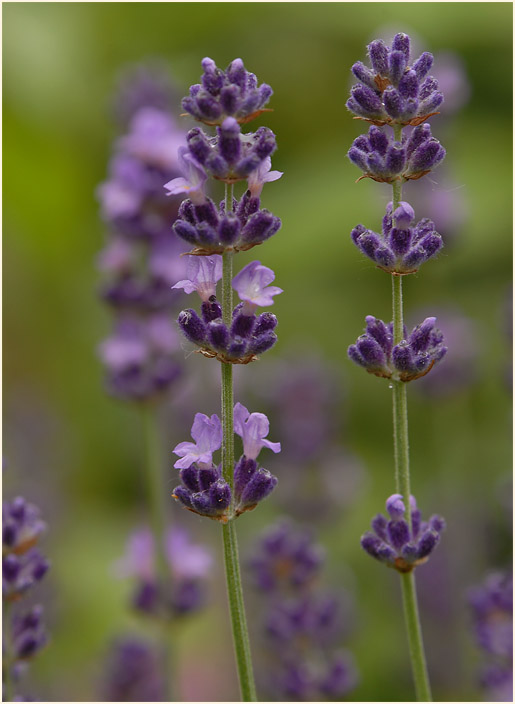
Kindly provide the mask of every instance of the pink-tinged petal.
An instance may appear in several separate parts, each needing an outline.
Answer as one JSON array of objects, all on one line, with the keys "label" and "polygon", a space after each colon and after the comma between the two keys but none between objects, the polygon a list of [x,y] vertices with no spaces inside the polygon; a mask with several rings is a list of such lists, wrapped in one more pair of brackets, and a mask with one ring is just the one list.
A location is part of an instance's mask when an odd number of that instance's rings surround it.
[{"label": "pink-tinged petal", "polygon": [[279,442],[272,442],[264,438],[263,437],[262,442],[263,446],[268,448],[272,450],[275,453],[279,453],[281,450],[281,443]]},{"label": "pink-tinged petal", "polygon": [[168,182],[163,186],[167,191],[166,195],[176,195],[186,193],[191,190],[192,186],[184,177],[178,177]]},{"label": "pink-tinged petal", "polygon": [[170,288],[175,289],[183,289],[187,295],[197,290],[195,285],[192,281],[188,280],[183,280],[178,282]]},{"label": "pink-tinged petal", "polygon": [[248,187],[253,197],[260,196],[264,183],[275,181],[283,175],[283,172],[275,171],[270,171],[271,167],[271,158],[267,157],[260,165],[257,169],[250,173],[247,179],[248,183]]}]

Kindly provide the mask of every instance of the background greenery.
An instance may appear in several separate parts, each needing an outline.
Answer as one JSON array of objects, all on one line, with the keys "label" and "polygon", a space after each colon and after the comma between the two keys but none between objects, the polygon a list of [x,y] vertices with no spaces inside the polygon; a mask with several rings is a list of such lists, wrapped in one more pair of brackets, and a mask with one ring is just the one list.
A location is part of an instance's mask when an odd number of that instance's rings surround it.
[{"label": "background greenery", "polygon": [[[105,173],[115,129],[108,112],[117,76],[127,65],[157,56],[166,62],[181,94],[200,76],[200,59],[209,55],[222,67],[236,56],[274,89],[273,112],[260,121],[276,132],[279,148],[273,163],[285,176],[264,190],[264,204],[283,219],[283,229],[258,256],[273,269],[284,292],[273,309],[280,319],[280,345],[263,359],[261,371],[287,353],[298,358],[316,346],[341,372],[336,382],[345,389],[345,444],[362,459],[368,478],[365,488],[319,536],[329,551],[328,578],[350,590],[356,603],[356,627],[349,643],[362,674],[356,700],[403,700],[411,697],[396,578],[360,553],[357,540],[392,489],[390,403],[387,386],[348,363],[345,349],[360,333],[366,313],[390,319],[389,279],[366,263],[349,241],[349,230],[360,221],[377,230],[390,189],[368,180],[355,184],[358,173],[345,156],[352,139],[366,128],[345,111],[352,62],[365,58],[365,45],[373,38],[405,30],[433,53],[451,50],[462,58],[472,89],[470,102],[452,123],[445,123],[446,164],[467,203],[467,218],[449,250],[405,283],[407,314],[419,307],[455,305],[475,321],[481,342],[477,383],[458,395],[436,403],[410,393],[410,422],[414,489],[425,511],[444,513],[450,526],[444,538],[451,582],[436,588],[447,590],[452,618],[425,618],[431,666],[436,670],[435,697],[441,700],[479,699],[475,678],[479,660],[468,629],[465,590],[489,569],[510,560],[508,509],[501,509],[511,468],[508,305],[511,270],[512,7],[510,3],[13,3],[3,5],[4,295],[4,497],[22,493],[41,505],[50,525],[44,549],[54,563],[45,588],[52,642],[33,665],[32,688],[44,700],[96,700],[107,646],[115,635],[128,629],[146,630],[126,609],[128,585],[111,578],[111,565],[122,551],[127,531],[142,517],[139,419],[136,410],[107,398],[102,389],[102,371],[94,350],[109,328],[109,316],[98,301],[95,257],[104,239],[94,192]],[[232,699],[236,693],[222,582],[220,545],[215,525],[192,518],[186,522],[217,554],[210,608],[187,625],[178,642],[183,696],[206,700]],[[273,497],[265,507],[239,521],[242,555],[251,548],[253,536],[281,511]],[[166,453],[184,437],[168,424],[165,429]],[[192,655],[203,662],[205,678],[192,677]],[[188,373],[195,375],[203,361],[194,356],[186,361]],[[432,119],[433,134],[440,138],[439,117]]]}]

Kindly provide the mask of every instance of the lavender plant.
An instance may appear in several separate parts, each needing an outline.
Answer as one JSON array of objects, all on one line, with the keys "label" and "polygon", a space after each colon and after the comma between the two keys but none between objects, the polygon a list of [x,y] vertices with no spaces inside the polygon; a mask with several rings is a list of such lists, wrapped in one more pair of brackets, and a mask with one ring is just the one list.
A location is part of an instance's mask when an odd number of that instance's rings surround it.
[{"label": "lavender plant", "polygon": [[3,588],[3,701],[24,701],[16,690],[19,680],[31,658],[35,656],[46,643],[48,638],[43,625],[43,609],[41,605],[24,606],[20,603],[43,578],[48,570],[49,563],[36,546],[47,525],[41,520],[39,509],[21,497],[17,497],[11,501],[5,501],[2,505],[3,549],[2,566]]},{"label": "lavender plant", "polygon": [[264,657],[263,687],[272,699],[304,701],[339,701],[357,685],[357,673],[351,653],[338,647],[346,628],[347,614],[341,599],[319,584],[325,556],[322,547],[314,541],[311,533],[299,529],[287,521],[280,521],[265,532],[259,539],[249,563],[255,586],[261,595],[265,607],[259,615],[262,633]]},{"label": "lavender plant", "polygon": [[[255,508],[275,487],[277,480],[268,470],[258,466],[257,457],[263,447],[279,452],[281,444],[268,441],[269,423],[265,414],[250,412],[233,398],[233,364],[249,364],[275,344],[277,318],[267,311],[256,316],[257,308],[270,305],[281,289],[270,285],[274,278],[274,271],[254,260],[233,277],[233,260],[236,252],[248,250],[264,242],[277,232],[281,224],[280,219],[261,207],[260,197],[264,183],[278,179],[282,174],[271,170],[271,155],[276,149],[275,136],[269,128],[261,127],[254,133],[243,133],[241,126],[263,112],[273,91],[267,84],[258,85],[256,76],[246,70],[241,59],[234,59],[224,72],[209,57],[202,60],[203,73],[200,84],[193,85],[182,103],[184,110],[201,123],[216,126],[216,136],[209,136],[198,126],[188,132],[187,145],[180,153],[183,175],[166,184],[168,195],[187,194],[173,228],[177,236],[190,245],[187,278],[175,284],[189,293],[197,290],[201,300],[201,315],[192,308],[180,312],[178,323],[184,335],[204,357],[218,360],[221,365],[221,417],[196,413],[192,428],[193,442],[181,442],[173,451],[181,458],[174,464],[180,471],[181,484],[172,495],[190,511],[220,522],[222,526],[227,587],[240,687],[243,701],[256,701],[256,694],[243,598],[234,519]],[[225,199],[217,206],[204,191],[208,176],[225,184]],[[234,433],[243,439],[243,455],[235,462]],[[234,198],[234,184],[246,181],[246,188],[239,199]],[[216,283],[222,279],[221,302],[216,298]],[[214,463],[212,454],[221,448],[221,464]],[[242,301],[233,309],[233,287]]]},{"label": "lavender plant", "polygon": [[393,321],[386,323],[373,316],[367,316],[365,333],[348,350],[349,358],[372,374],[389,379],[393,394],[394,453],[396,493],[389,498],[386,505],[390,520],[379,514],[372,522],[373,533],[364,534],[362,547],[374,557],[400,572],[411,662],[418,701],[431,701],[431,694],[419,618],[413,568],[427,560],[438,541],[444,526],[444,520],[435,515],[427,523],[423,524],[410,487],[407,398],[407,383],[427,374],[446,354],[443,336],[436,326],[434,317],[427,318],[409,333],[404,324],[402,289],[403,276],[417,272],[420,266],[438,253],[443,243],[432,222],[426,219],[414,225],[415,213],[410,204],[402,200],[402,186],[405,182],[422,178],[440,163],[446,152],[432,135],[427,120],[437,113],[443,99],[435,78],[429,75],[433,62],[432,54],[425,52],[413,61],[410,51],[410,37],[399,32],[389,48],[382,40],[372,41],[368,47],[371,69],[359,61],[351,69],[359,82],[352,87],[347,107],[359,119],[372,123],[367,136],[358,137],[349,151],[349,159],[364,172],[362,177],[392,184],[393,196],[383,220],[382,235],[359,225],[350,233],[353,243],[381,269],[392,276]]}]

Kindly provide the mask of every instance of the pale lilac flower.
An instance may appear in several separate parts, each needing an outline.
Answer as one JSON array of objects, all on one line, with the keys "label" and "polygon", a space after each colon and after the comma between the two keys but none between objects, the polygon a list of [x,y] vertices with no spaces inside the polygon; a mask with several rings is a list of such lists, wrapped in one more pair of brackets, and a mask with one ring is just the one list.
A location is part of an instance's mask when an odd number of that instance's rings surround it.
[{"label": "pale lilac flower", "polygon": [[165,537],[165,547],[167,559],[174,575],[180,579],[191,579],[204,578],[209,572],[213,562],[212,554],[201,545],[192,543],[187,532],[177,527],[172,527],[167,533]]},{"label": "pale lilac flower", "polygon": [[192,256],[188,257],[187,270],[187,279],[178,282],[171,288],[176,289],[182,289],[188,294],[197,291],[202,301],[207,302],[211,296],[216,295],[216,284],[222,277],[222,257],[219,255],[211,256]]},{"label": "pale lilac flower", "polygon": [[149,352],[148,346],[143,338],[140,334],[140,326],[133,325],[131,321],[123,321],[118,327],[117,331],[113,335],[102,342],[98,349],[99,355],[103,362],[110,370],[119,371],[125,369],[134,365],[138,366],[145,363]]},{"label": "pale lilac flower", "polygon": [[242,312],[246,315],[252,315],[257,307],[262,307],[274,304],[273,297],[274,296],[284,291],[278,287],[269,285],[275,278],[274,272],[269,268],[264,266],[258,261],[253,261],[243,268],[232,280],[232,286],[237,292],[240,298],[245,303]]},{"label": "pale lilac flower", "polygon": [[113,238],[113,239],[100,253],[98,260],[98,268],[102,271],[111,273],[122,274],[131,270],[134,254],[134,245],[121,237]]},{"label": "pale lilac flower", "polygon": [[101,211],[104,219],[115,219],[119,217],[131,217],[137,213],[141,204],[142,196],[125,184],[119,181],[112,180],[101,184],[98,188],[96,192],[101,204]]},{"label": "pale lilac flower", "polygon": [[271,158],[267,157],[260,165],[257,169],[250,173],[247,178],[249,191],[253,197],[259,197],[262,191],[263,185],[268,182],[272,182],[279,179],[283,174],[283,172],[277,171],[271,171]]},{"label": "pale lilac flower", "polygon": [[171,116],[158,109],[147,107],[138,111],[131,122],[129,134],[119,139],[119,144],[122,150],[146,163],[165,169],[177,169],[177,151],[184,143],[184,135],[176,126]]},{"label": "pale lilac flower", "polygon": [[126,546],[126,551],[122,558],[115,563],[114,568],[116,575],[121,578],[130,577],[137,577],[141,579],[151,581],[154,577],[155,568],[154,539],[150,528],[142,528],[133,532],[130,536]]},{"label": "pale lilac flower", "polygon": [[180,348],[180,342],[176,327],[171,324],[170,317],[165,313],[158,312],[150,316],[146,323],[146,336],[152,348],[155,353],[169,354],[176,351]]},{"label": "pale lilac flower", "polygon": [[194,463],[199,463],[212,464],[212,453],[221,447],[222,439],[222,429],[219,417],[215,413],[210,417],[201,413],[196,413],[191,432],[191,436],[197,443],[185,442],[179,443],[172,451],[182,459],[177,460],[173,467],[178,468],[188,468]]},{"label": "pale lilac flower", "polygon": [[193,203],[199,205],[205,202],[204,185],[207,179],[207,174],[203,167],[195,159],[187,147],[180,147],[178,151],[178,156],[179,166],[183,176],[173,179],[163,186],[167,191],[167,195],[187,194]]},{"label": "pale lilac flower", "polygon": [[272,442],[266,439],[269,431],[269,421],[266,415],[259,413],[250,413],[239,401],[234,408],[234,431],[243,439],[243,448],[244,454],[247,459],[256,459],[261,449],[266,447],[277,453],[281,451],[281,444],[278,442]]}]

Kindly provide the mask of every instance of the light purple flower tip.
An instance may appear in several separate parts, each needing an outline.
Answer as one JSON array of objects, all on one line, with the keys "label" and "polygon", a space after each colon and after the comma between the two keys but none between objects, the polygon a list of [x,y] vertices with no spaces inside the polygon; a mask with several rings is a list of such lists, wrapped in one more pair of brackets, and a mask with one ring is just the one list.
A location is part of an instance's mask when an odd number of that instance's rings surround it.
[{"label": "light purple flower tip", "polygon": [[250,413],[239,401],[234,408],[234,432],[242,437],[244,454],[247,459],[256,459],[262,447],[266,447],[277,453],[281,451],[281,444],[272,442],[266,439],[269,431],[269,421],[266,415],[259,413]]},{"label": "light purple flower tip", "polygon": [[262,191],[263,185],[268,182],[272,182],[279,179],[283,174],[283,172],[277,171],[271,171],[271,158],[267,156],[257,169],[250,173],[247,179],[250,192],[252,197],[259,197]]},{"label": "light purple flower tip", "polygon": [[98,349],[100,358],[108,368],[114,371],[118,371],[123,370],[134,365],[139,366],[145,362],[149,351],[148,346],[136,329],[133,330],[129,325],[125,326],[122,324],[114,334],[103,342],[101,344]]},{"label": "light purple flower tip", "polygon": [[177,460],[173,467],[181,469],[188,468],[194,463],[199,463],[212,464],[212,453],[221,447],[222,439],[222,429],[219,417],[215,413],[210,417],[201,413],[196,413],[191,432],[191,436],[197,443],[185,442],[179,443],[172,451],[182,459]]},{"label": "light purple flower tip", "polygon": [[119,139],[119,145],[122,150],[148,164],[165,169],[175,169],[177,165],[177,153],[180,146],[184,144],[184,134],[176,126],[170,114],[161,110],[150,107],[144,107],[137,112],[131,122],[129,134]]},{"label": "light purple flower tip", "polygon": [[211,296],[216,295],[216,284],[222,277],[222,257],[218,255],[210,256],[192,256],[188,257],[187,270],[187,279],[178,282],[171,288],[176,289],[182,289],[188,294],[197,291],[202,301],[207,302]]},{"label": "light purple flower tip", "polygon": [[122,558],[115,563],[114,568],[116,576],[123,578],[130,577],[138,577],[144,580],[152,580],[155,575],[155,552],[154,539],[151,530],[145,527],[134,531],[130,536],[127,543],[125,553]]},{"label": "light purple flower tip", "polygon": [[243,268],[232,280],[232,286],[237,292],[240,298],[245,304],[242,311],[245,315],[252,315],[257,307],[272,305],[274,296],[283,292],[283,290],[275,286],[268,286],[275,279],[275,275],[273,271],[267,267],[263,266],[259,261],[253,261]]},{"label": "light purple flower tip", "polygon": [[405,510],[405,506],[402,499],[403,499],[402,495],[398,494],[394,494],[389,497],[386,502],[386,509],[389,514],[392,518],[400,518],[404,516]]},{"label": "light purple flower tip", "polygon": [[207,179],[207,175],[204,169],[195,159],[187,147],[180,147],[178,151],[178,158],[179,164],[183,177],[174,178],[163,186],[167,191],[167,195],[173,195],[186,194],[194,204],[201,204],[205,202],[204,185]]}]

